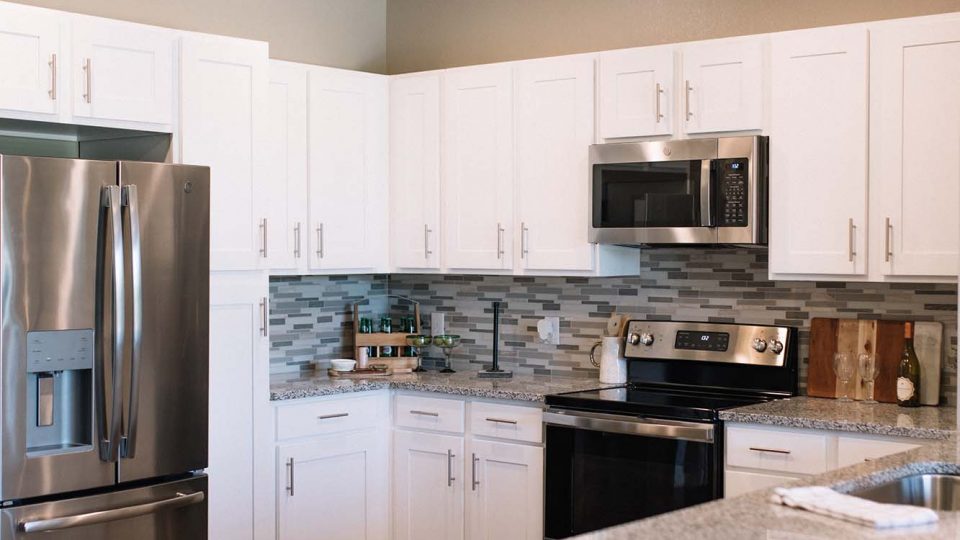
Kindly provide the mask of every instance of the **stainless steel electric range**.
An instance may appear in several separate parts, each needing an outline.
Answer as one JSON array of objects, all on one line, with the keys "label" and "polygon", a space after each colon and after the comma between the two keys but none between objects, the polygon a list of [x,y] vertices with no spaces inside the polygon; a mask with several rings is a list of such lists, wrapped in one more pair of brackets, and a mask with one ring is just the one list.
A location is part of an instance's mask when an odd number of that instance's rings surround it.
[{"label": "stainless steel electric range", "polygon": [[628,383],[620,387],[547,396],[544,416],[546,448],[545,529],[546,538],[563,538],[717,499],[723,496],[723,429],[717,413],[722,410],[795,395],[797,391],[797,332],[795,328],[733,324],[635,320],[628,322],[625,355],[628,359]]}]

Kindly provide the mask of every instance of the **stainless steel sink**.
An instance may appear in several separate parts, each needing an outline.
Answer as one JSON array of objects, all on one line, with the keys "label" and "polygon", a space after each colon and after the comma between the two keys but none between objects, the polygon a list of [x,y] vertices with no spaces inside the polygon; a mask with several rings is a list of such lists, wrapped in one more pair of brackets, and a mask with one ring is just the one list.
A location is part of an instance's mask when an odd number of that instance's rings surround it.
[{"label": "stainless steel sink", "polygon": [[914,505],[944,511],[960,511],[960,476],[933,474],[916,474],[876,486],[852,492],[849,494],[877,502]]}]

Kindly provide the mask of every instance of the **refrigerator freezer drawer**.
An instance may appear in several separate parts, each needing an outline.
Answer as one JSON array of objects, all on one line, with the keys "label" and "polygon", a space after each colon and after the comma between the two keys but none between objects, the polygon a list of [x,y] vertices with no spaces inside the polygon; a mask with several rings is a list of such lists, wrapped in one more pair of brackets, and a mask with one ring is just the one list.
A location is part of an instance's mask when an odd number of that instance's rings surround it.
[{"label": "refrigerator freezer drawer", "polygon": [[45,540],[114,540],[127,539],[148,540],[202,540],[207,538],[207,476],[200,475],[185,479],[133,489],[122,489],[101,494],[4,509],[0,514],[0,540],[25,540],[41,537]]}]

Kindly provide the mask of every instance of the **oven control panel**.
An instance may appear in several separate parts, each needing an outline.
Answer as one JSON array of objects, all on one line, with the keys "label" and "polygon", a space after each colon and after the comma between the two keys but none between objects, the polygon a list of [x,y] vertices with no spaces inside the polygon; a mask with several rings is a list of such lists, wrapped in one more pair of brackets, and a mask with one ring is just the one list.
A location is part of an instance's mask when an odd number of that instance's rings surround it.
[{"label": "oven control panel", "polygon": [[683,360],[775,366],[783,366],[788,348],[789,328],[781,327],[710,323],[630,320],[628,324],[626,334],[625,357],[633,359]]},{"label": "oven control panel", "polygon": [[748,225],[748,187],[747,182],[749,161],[745,158],[736,158],[734,159],[718,159],[713,161],[712,165],[715,169],[718,193],[717,198],[717,225],[721,227],[744,227]]}]

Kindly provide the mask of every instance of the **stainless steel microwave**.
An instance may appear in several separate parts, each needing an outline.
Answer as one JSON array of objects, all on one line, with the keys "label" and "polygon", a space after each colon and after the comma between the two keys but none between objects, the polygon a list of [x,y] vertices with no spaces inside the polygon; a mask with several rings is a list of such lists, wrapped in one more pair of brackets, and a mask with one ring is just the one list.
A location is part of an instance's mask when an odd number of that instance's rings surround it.
[{"label": "stainless steel microwave", "polygon": [[599,144],[590,146],[591,202],[589,237],[591,242],[603,244],[634,245],[765,245],[767,241],[767,137],[748,136],[649,142]]}]

